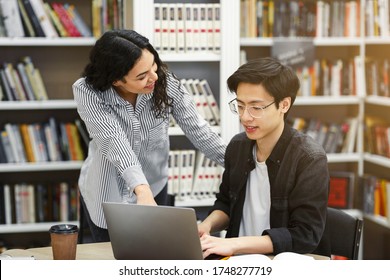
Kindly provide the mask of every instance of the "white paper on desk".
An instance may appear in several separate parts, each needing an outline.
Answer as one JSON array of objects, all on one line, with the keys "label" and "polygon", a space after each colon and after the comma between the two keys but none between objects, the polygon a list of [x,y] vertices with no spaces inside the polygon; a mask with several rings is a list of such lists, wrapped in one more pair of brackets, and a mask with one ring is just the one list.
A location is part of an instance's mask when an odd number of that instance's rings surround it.
[{"label": "white paper on desk", "polygon": [[292,252],[284,252],[278,254],[274,257],[261,254],[248,254],[231,256],[228,260],[316,260],[311,256],[305,255]]}]

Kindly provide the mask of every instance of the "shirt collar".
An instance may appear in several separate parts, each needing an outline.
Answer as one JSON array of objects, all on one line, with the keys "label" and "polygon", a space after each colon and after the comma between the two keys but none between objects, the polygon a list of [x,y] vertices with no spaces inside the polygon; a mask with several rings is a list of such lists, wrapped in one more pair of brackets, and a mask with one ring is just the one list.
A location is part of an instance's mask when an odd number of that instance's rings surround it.
[{"label": "shirt collar", "polygon": [[[120,96],[115,90],[112,86],[110,88],[102,92],[100,92],[101,97],[104,102],[110,105],[126,105],[127,103],[124,99],[120,97]],[[137,104],[141,104],[150,99],[153,97],[153,93],[151,94],[139,94],[137,98]]]}]

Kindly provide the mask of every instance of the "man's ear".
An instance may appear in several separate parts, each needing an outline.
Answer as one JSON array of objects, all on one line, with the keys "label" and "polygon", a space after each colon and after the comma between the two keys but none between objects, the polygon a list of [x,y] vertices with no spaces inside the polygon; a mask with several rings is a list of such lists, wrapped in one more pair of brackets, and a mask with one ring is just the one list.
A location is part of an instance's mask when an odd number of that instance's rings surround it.
[{"label": "man's ear", "polygon": [[289,109],[291,106],[291,97],[287,97],[283,99],[280,104],[280,107],[283,113],[286,113]]}]

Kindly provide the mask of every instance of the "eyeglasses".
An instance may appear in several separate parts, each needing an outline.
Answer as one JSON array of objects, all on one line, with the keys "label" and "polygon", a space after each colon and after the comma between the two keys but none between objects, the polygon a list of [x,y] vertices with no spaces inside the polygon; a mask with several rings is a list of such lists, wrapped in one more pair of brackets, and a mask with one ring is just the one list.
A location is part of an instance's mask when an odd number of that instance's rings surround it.
[{"label": "eyeglasses", "polygon": [[259,107],[261,106],[246,106],[242,105],[237,102],[237,99],[234,99],[228,103],[231,111],[233,111],[231,112],[238,115],[241,117],[244,113],[245,110],[247,110],[250,116],[254,118],[262,118],[264,114],[264,110],[270,106],[275,103],[275,101],[265,106]]}]

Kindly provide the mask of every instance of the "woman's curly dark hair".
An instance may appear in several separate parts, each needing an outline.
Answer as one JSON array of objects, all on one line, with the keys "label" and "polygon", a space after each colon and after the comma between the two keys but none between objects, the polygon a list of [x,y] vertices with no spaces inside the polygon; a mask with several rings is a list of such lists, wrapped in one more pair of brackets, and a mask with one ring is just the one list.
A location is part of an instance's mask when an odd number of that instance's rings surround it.
[{"label": "woman's curly dark hair", "polygon": [[172,102],[167,93],[167,76],[168,68],[160,59],[158,54],[147,38],[132,30],[112,30],[104,33],[97,41],[95,45],[90,52],[89,61],[82,74],[85,78],[87,83],[95,90],[102,91],[109,89],[115,81],[120,80],[132,69],[141,56],[144,48],[154,55],[154,60],[158,67],[157,71],[158,79],[155,84],[153,95],[153,108],[156,117],[167,117],[167,107],[172,106]]}]

